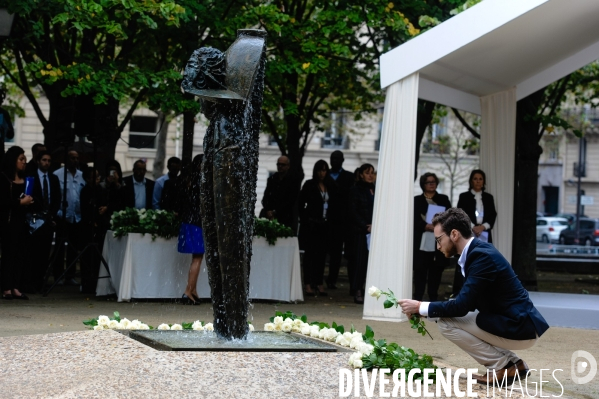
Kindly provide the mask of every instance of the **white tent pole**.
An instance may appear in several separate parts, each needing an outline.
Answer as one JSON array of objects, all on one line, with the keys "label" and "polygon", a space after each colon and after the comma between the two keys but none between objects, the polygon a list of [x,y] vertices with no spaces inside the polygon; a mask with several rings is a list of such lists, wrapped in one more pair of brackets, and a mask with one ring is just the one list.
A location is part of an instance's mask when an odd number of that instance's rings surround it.
[{"label": "white tent pole", "polygon": [[493,195],[498,214],[496,223],[492,231],[493,244],[511,263],[512,253],[513,210],[514,200],[515,145],[516,111],[516,88],[511,89],[481,98],[481,128],[480,165],[486,176],[486,191]]},{"label": "white tent pole", "polygon": [[[398,298],[412,298],[413,212],[414,171],[419,73],[414,73],[387,87],[377,175],[371,245],[366,285],[366,289],[373,285],[385,291],[391,288]],[[406,321],[405,317],[398,308],[383,309],[383,301],[366,295],[363,313],[364,319],[370,319],[392,321]]]}]

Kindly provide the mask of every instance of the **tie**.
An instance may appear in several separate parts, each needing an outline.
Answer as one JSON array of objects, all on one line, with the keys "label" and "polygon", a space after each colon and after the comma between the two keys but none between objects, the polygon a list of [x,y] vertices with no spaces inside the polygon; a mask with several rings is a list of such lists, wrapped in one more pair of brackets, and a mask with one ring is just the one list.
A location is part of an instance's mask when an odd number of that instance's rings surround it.
[{"label": "tie", "polygon": [[44,208],[47,209],[49,204],[49,199],[47,175],[45,173],[43,176],[43,200]]}]

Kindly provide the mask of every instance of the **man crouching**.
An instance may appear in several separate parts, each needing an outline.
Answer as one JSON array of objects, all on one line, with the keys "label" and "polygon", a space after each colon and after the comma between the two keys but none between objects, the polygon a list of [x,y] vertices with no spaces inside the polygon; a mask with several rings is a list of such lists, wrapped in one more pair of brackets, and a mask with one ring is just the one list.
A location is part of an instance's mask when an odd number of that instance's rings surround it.
[{"label": "man crouching", "polygon": [[407,299],[397,301],[408,318],[411,314],[439,318],[438,325],[442,334],[488,369],[486,376],[477,376],[477,382],[484,384],[493,384],[493,370],[498,381],[506,380],[510,386],[517,374],[523,378],[529,370],[526,363],[510,350],[529,349],[549,327],[546,321],[530,300],[528,293],[521,284],[509,263],[494,246],[473,237],[469,216],[462,210],[457,208],[451,208],[437,215],[432,220],[437,247],[447,257],[459,255],[458,263],[465,278],[464,285],[455,300],[439,302],[423,302]]}]

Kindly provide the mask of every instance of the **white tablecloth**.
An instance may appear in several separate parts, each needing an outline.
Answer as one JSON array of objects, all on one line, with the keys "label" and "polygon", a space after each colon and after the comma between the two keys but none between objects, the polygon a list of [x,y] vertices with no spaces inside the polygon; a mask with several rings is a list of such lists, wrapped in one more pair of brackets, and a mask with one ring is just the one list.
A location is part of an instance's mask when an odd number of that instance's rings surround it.
[{"label": "white tablecloth", "polygon": [[[121,238],[114,238],[109,230],[104,243],[103,255],[109,266],[111,279],[98,279],[96,295],[101,296],[116,293],[119,301],[128,301],[132,298],[181,298],[186,287],[191,255],[177,253],[177,239],[166,240],[161,238],[152,241],[151,236],[133,233]],[[250,276],[250,298],[286,301],[303,301],[298,241],[296,237],[283,239],[279,238],[274,246],[270,246],[264,238],[255,237],[253,241],[253,252]],[[210,290],[205,262],[203,260],[197,287],[200,298],[210,298]],[[100,276],[107,275],[105,268],[100,267]]]}]

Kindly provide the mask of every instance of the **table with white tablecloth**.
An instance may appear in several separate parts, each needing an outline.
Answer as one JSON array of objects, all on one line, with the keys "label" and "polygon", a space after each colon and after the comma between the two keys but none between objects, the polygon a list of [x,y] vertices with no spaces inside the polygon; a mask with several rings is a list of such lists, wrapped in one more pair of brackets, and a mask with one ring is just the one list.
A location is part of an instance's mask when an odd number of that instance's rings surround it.
[{"label": "table with white tablecloth", "polygon": [[[99,296],[116,293],[119,302],[146,298],[181,298],[187,284],[188,273],[192,254],[180,254],[177,250],[177,239],[153,238],[149,235],[131,233],[124,237],[117,238],[109,231],[104,242],[103,255],[109,266],[111,278],[99,279],[95,294]],[[273,247],[263,238],[254,236],[250,278],[250,298],[284,301],[303,301],[298,241],[296,237],[288,238],[279,238]],[[207,270],[204,259],[201,266],[197,289],[200,298],[210,298]],[[107,275],[106,270],[101,266],[99,277]]]}]

